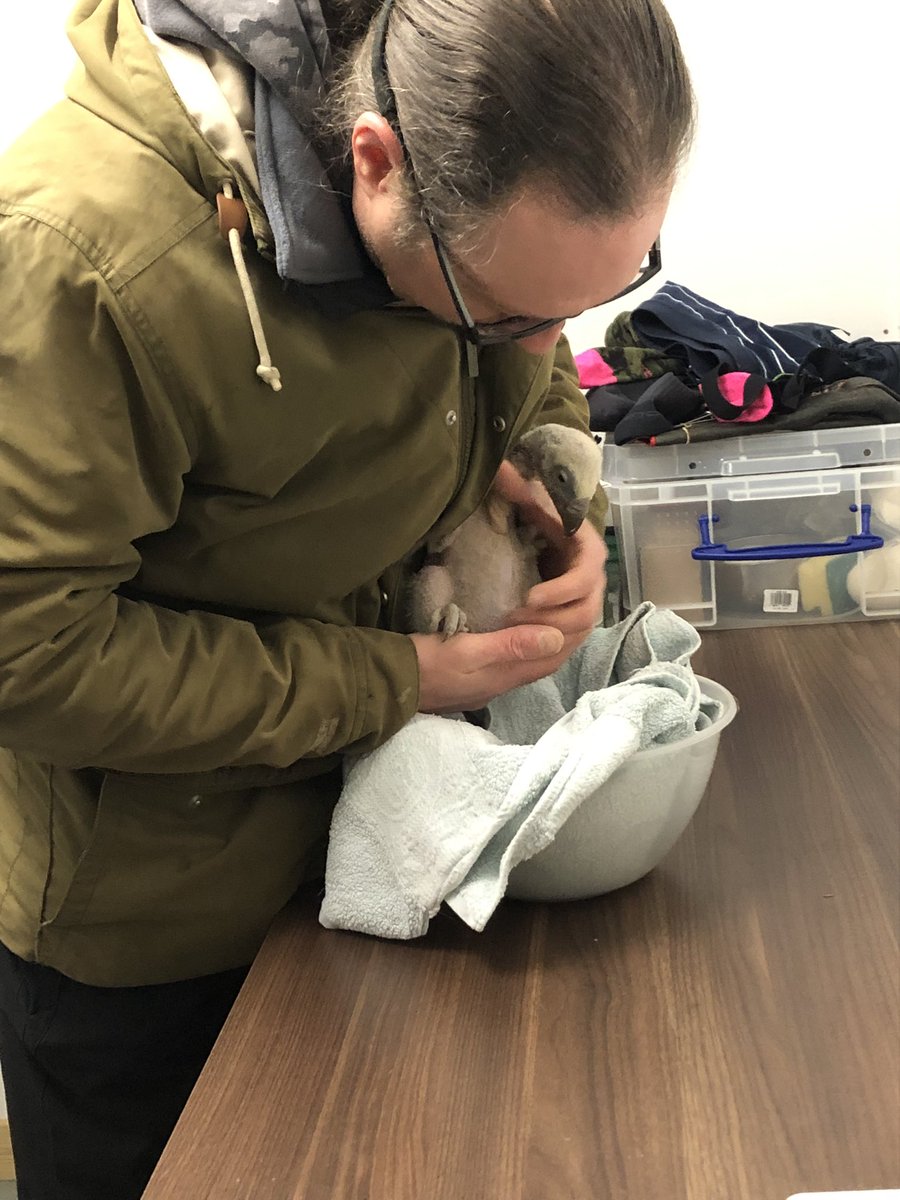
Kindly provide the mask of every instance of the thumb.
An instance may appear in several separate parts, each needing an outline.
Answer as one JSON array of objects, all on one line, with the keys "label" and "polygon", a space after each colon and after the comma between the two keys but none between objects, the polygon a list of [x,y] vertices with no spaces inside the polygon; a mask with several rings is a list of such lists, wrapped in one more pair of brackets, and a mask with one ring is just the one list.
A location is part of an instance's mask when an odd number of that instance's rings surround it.
[{"label": "thumb", "polygon": [[497,494],[509,502],[516,504],[523,504],[534,503],[539,493],[535,484],[524,478],[511,462],[504,460],[499,467],[494,482],[493,487]]},{"label": "thumb", "polygon": [[495,633],[497,661],[530,661],[555,656],[562,651],[565,639],[563,633],[555,627],[536,625],[517,625]]},{"label": "thumb", "polygon": [[504,460],[499,469],[493,485],[494,493],[516,507],[521,520],[536,527],[544,535],[550,537],[561,532],[561,522],[550,506],[546,491],[539,483],[525,479],[510,462]]},{"label": "thumb", "polygon": [[527,483],[517,469],[505,458],[499,465],[494,482],[494,487],[504,499],[513,500],[524,495],[527,490]]}]

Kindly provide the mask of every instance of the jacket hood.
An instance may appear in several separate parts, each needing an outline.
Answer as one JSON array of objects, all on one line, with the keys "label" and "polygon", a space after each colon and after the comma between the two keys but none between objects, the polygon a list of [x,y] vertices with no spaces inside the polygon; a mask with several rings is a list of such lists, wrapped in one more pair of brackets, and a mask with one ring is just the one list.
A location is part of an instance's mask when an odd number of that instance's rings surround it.
[{"label": "jacket hood", "polygon": [[132,0],[80,0],[70,16],[66,31],[80,61],[67,84],[66,93],[70,99],[161,156],[200,193],[212,203],[232,174],[229,165],[203,140],[172,85],[144,31]]},{"label": "jacket hood", "polygon": [[[259,250],[275,260],[281,277],[315,293],[322,306],[349,310],[380,306],[392,299],[383,278],[365,252],[354,223],[348,197],[331,187],[303,126],[319,93],[330,62],[324,19],[310,29],[300,19],[300,10],[319,12],[317,0],[267,5],[270,16],[255,21],[232,10],[261,8],[257,0],[226,6],[207,0],[191,0],[190,8],[202,10],[202,17],[175,0],[119,0],[80,0],[70,19],[67,32],[81,62],[66,88],[68,97],[161,155],[212,204],[228,180],[234,182],[246,205]],[[155,34],[211,49],[224,49],[243,58],[253,73],[256,139],[261,197],[243,176],[207,142],[179,96],[148,37],[142,15]],[[286,23],[294,13],[293,39],[279,44],[274,17]],[[290,45],[288,57],[298,64],[291,87],[283,83],[284,45]],[[203,24],[207,16],[219,29]]]}]

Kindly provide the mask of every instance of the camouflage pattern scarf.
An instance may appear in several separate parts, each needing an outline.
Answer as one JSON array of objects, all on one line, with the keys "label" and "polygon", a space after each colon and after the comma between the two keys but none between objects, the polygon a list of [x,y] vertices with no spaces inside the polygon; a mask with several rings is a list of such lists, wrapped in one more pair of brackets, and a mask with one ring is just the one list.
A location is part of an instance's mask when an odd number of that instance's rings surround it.
[{"label": "camouflage pattern scarf", "polygon": [[281,277],[303,284],[323,284],[358,279],[367,271],[355,230],[349,229],[344,206],[329,181],[310,138],[311,114],[321,95],[331,67],[329,36],[319,0],[134,0],[141,19],[159,37],[186,42],[203,48],[232,51],[255,71],[255,136],[262,201],[275,238],[277,267]]}]

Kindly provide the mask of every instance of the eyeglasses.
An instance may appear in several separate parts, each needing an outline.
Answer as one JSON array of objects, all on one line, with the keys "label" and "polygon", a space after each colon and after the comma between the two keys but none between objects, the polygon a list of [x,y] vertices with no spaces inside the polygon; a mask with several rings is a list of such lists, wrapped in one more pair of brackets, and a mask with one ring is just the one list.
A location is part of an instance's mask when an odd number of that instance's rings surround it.
[{"label": "eyeglasses", "polygon": [[[563,316],[539,319],[522,316],[513,316],[497,322],[475,322],[463,298],[447,252],[438,234],[418,181],[416,170],[400,125],[395,94],[387,72],[386,49],[390,17],[394,0],[385,0],[376,28],[372,52],[372,75],[376,100],[380,113],[389,123],[397,138],[406,163],[423,220],[429,233],[441,272],[460,322],[467,347],[470,374],[477,375],[477,349],[483,346],[524,339],[563,323],[569,317]],[[658,238],[650,249],[647,259],[632,282],[605,303],[620,299],[641,286],[661,270],[660,242]]]}]

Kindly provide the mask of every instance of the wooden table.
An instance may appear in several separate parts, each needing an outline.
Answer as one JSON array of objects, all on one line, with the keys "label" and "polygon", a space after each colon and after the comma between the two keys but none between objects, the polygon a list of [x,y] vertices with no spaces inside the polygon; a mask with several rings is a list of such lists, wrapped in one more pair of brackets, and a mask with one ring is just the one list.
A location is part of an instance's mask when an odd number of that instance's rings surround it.
[{"label": "wooden table", "polygon": [[444,914],[417,943],[389,943],[318,927],[316,895],[303,896],[275,924],[145,1195],[150,1200],[779,1200],[799,1191],[900,1187],[900,972],[896,944],[900,903],[900,622],[707,633],[695,666],[734,691],[742,710],[723,740],[709,792],[687,833],[661,867],[640,883],[601,899],[553,906],[506,903],[480,936]]}]

